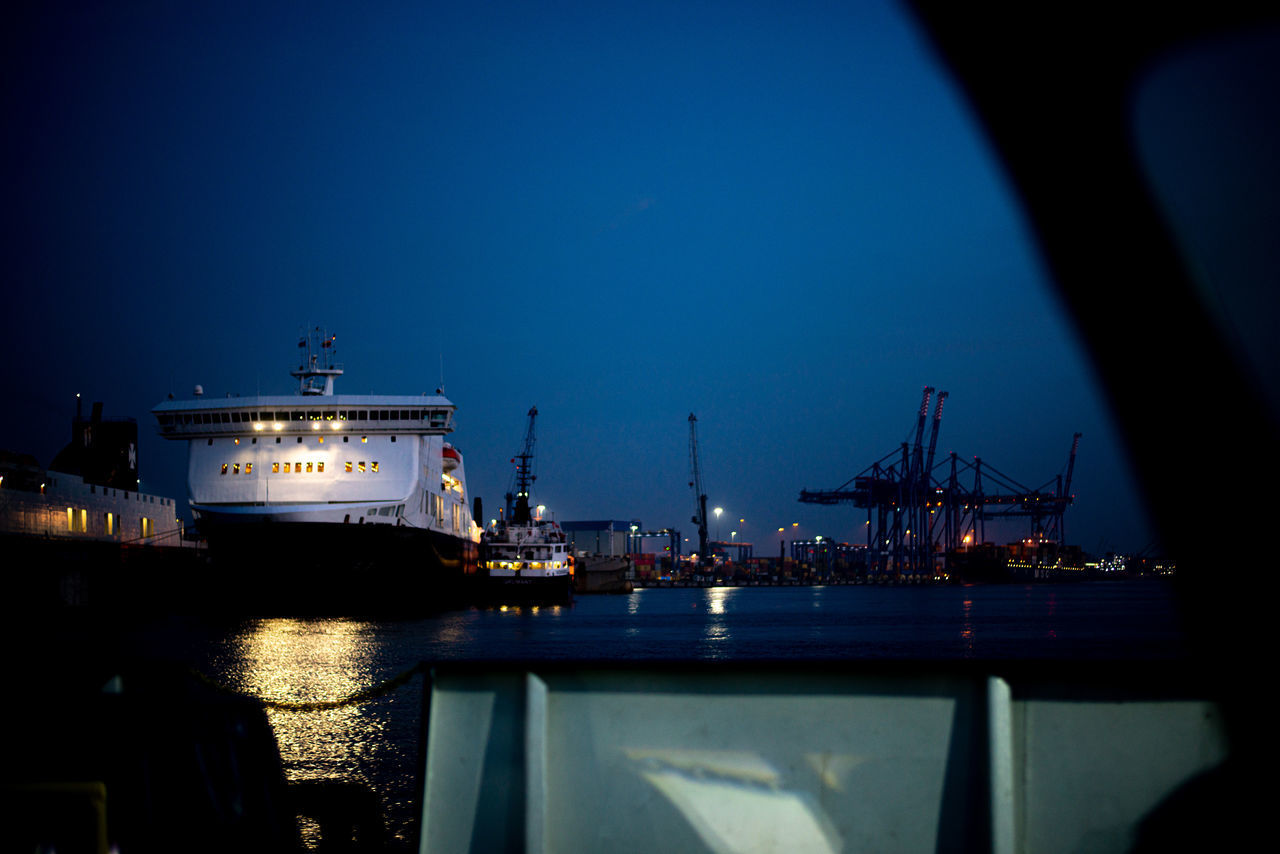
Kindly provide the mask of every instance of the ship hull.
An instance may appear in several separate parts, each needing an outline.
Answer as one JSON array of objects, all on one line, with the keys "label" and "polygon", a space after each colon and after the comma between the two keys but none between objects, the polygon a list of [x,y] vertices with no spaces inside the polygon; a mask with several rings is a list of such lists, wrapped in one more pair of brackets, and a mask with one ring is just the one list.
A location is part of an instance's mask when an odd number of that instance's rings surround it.
[{"label": "ship hull", "polygon": [[574,593],[573,575],[537,576],[495,576],[482,573],[478,579],[478,598],[486,604],[519,604],[526,603],[549,604],[567,604],[572,602]]},{"label": "ship hull", "polygon": [[468,539],[408,526],[284,521],[225,521],[205,515],[199,525],[207,538],[214,571],[225,582],[210,604],[221,612],[249,616],[413,616],[464,606],[476,579],[478,546]]}]

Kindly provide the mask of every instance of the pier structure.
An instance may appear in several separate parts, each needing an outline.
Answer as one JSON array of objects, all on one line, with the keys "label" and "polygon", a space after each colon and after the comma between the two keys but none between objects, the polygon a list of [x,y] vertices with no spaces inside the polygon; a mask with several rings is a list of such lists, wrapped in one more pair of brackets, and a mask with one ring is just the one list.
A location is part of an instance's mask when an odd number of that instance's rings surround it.
[{"label": "pier structure", "polygon": [[1037,488],[1027,487],[975,456],[971,462],[962,461],[954,451],[935,463],[937,441],[946,391],[938,393],[927,448],[923,441],[933,387],[925,387],[916,425],[914,443],[905,442],[838,487],[825,490],[802,490],[799,499],[802,503],[829,505],[848,503],[865,510],[866,572],[893,576],[914,575],[932,576],[949,572],[951,562],[986,543],[986,522],[1024,517],[1030,521],[1030,533],[1024,543],[1059,545],[1064,542],[1063,515],[1074,499],[1069,489],[1081,433],[1074,433],[1065,472]]}]

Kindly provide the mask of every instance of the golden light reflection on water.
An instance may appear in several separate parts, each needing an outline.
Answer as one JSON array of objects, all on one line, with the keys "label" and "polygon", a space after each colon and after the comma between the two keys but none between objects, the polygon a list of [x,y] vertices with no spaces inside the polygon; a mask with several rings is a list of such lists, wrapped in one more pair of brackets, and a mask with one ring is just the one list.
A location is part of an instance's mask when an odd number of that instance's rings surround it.
[{"label": "golden light reflection on water", "polygon": [[[241,690],[264,701],[309,702],[341,700],[373,686],[379,679],[373,668],[379,646],[371,624],[344,620],[307,620],[265,619],[239,637],[236,651],[240,662],[230,675],[239,682]],[[268,718],[276,736],[288,776],[292,780],[366,777],[362,766],[381,748],[386,721],[370,713],[367,703],[315,711],[287,711],[267,707]]]}]

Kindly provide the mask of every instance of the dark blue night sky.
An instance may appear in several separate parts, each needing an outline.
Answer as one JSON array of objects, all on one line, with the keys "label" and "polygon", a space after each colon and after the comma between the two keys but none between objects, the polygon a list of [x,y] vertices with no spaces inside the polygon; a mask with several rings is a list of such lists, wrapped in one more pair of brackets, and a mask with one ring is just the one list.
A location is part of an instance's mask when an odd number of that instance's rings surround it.
[{"label": "dark blue night sky", "polygon": [[539,408],[535,499],[561,520],[614,518],[692,530],[687,415],[696,412],[708,501],[726,510],[718,530],[774,555],[780,525],[792,536],[860,537],[861,519],[852,508],[799,505],[801,488],[833,488],[909,438],[924,385],[948,391],[938,452],[980,457],[1033,488],[1063,472],[1074,431],[1083,432],[1067,538],[1090,551],[1139,550],[1151,542],[1119,447],[1084,357],[1062,315],[1005,178],[958,94],[905,10],[886,2],[693,3],[223,4],[194,13],[187,4],[137,2],[84,10],[68,4],[36,3],[6,36],[3,257],[6,299],[3,447],[50,461],[67,436],[76,394],[140,421],[143,489],[184,497],[184,450],[155,438],[150,406],[202,383],[207,395],[289,392],[299,329],[318,324],[338,335],[343,391],[420,394],[441,384],[459,409],[454,441],[466,457],[470,490],[496,511],[532,404]]}]

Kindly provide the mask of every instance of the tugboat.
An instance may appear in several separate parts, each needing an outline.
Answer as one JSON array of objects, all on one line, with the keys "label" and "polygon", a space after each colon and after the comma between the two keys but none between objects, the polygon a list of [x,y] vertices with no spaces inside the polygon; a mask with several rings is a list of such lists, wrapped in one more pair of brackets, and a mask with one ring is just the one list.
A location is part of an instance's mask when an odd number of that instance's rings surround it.
[{"label": "tugboat", "polygon": [[167,400],[153,408],[160,436],[188,444],[188,486],[194,522],[206,539],[226,601],[218,604],[252,615],[384,614],[408,607],[418,610],[453,606],[476,574],[480,533],[468,504],[462,456],[445,438],[453,429],[454,404],[440,390],[420,395],[336,395],[333,385],[344,369],[335,359],[335,339],[318,328],[300,337],[298,366],[289,373],[300,383],[294,395],[207,398],[198,385],[193,400]]},{"label": "tugboat", "polygon": [[572,600],[574,585],[574,561],[564,533],[556,522],[542,519],[530,506],[530,488],[536,477],[532,470],[534,429],[537,412],[536,406],[528,411],[529,422],[522,450],[514,459],[516,466],[514,475],[515,491],[507,493],[505,513],[481,538],[481,567],[482,599],[492,603],[526,602],[567,603]]}]

